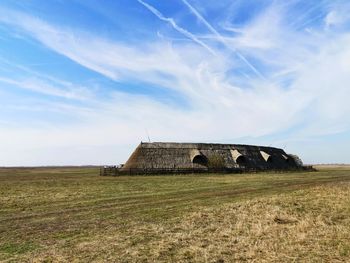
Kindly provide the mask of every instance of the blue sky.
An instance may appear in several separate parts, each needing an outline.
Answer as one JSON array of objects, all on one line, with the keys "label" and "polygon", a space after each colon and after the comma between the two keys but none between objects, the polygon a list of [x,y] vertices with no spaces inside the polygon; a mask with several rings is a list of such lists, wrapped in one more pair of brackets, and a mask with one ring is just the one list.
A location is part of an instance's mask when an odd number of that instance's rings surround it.
[{"label": "blue sky", "polygon": [[140,141],[147,141],[147,134],[156,141],[239,143],[269,145],[283,148],[288,152],[300,155],[305,163],[350,163],[350,117],[350,2],[343,0],[286,0],[224,0],[220,1],[178,0],[159,1],[155,0],[49,0],[1,0],[0,8],[0,165],[116,164],[125,162],[129,155]]}]

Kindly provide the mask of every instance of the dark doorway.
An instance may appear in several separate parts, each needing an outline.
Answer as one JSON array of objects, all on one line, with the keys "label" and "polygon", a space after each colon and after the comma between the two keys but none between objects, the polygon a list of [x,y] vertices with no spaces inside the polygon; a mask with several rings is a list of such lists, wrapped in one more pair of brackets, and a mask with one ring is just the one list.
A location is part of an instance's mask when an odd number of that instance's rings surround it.
[{"label": "dark doorway", "polygon": [[197,155],[194,157],[192,162],[195,164],[199,164],[205,166],[207,166],[208,162],[207,158],[203,155]]},{"label": "dark doorway", "polygon": [[236,159],[236,163],[240,165],[245,165],[246,163],[246,158],[242,155],[241,155]]}]

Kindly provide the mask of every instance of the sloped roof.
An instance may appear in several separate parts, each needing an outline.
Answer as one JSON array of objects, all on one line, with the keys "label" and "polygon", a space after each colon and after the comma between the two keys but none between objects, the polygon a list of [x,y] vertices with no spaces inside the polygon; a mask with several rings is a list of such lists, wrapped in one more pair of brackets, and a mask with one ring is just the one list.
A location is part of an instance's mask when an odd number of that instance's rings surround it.
[{"label": "sloped roof", "polygon": [[[257,169],[284,169],[291,168],[296,166],[295,161],[287,162],[285,157],[290,157],[281,149],[272,147],[236,144],[199,143],[184,143],[162,142],[144,143],[142,142],[135,150],[124,165],[124,169],[160,169],[164,168],[168,169],[183,168],[198,168],[203,167],[193,160],[198,156],[204,156],[208,161],[220,155],[226,168],[237,168],[241,167]],[[244,164],[239,164],[237,161],[242,155],[245,160]],[[273,158],[273,162],[270,162],[270,158]]]}]

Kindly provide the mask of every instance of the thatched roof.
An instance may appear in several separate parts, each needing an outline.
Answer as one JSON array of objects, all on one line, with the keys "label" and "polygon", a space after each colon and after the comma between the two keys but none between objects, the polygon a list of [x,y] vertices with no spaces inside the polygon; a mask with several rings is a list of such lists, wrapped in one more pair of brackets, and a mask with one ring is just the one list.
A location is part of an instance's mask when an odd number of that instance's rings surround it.
[{"label": "thatched roof", "polygon": [[220,159],[220,163],[226,168],[235,168],[270,169],[288,169],[297,167],[297,165],[289,155],[279,148],[260,146],[233,144],[194,143],[180,143],[158,142],[152,143],[142,143],[138,146],[125,164],[123,169],[187,169],[189,168],[204,169],[211,163]]}]

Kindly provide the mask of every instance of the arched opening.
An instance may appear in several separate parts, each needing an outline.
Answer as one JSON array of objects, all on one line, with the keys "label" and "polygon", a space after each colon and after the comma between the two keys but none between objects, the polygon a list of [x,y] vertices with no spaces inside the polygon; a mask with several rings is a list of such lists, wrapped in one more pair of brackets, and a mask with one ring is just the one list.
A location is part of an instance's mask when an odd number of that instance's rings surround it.
[{"label": "arched opening", "polygon": [[263,151],[260,151],[260,153],[264,160],[268,163],[272,163],[273,161],[273,159],[270,154],[267,153]]},{"label": "arched opening", "polygon": [[246,160],[245,156],[240,153],[237,149],[233,149],[235,150],[230,150],[232,159],[233,159],[236,164],[240,165],[244,165],[246,164]]},{"label": "arched opening", "polygon": [[246,164],[246,159],[243,155],[239,155],[241,156],[238,156],[236,160],[235,160],[237,164],[242,165]]},{"label": "arched opening", "polygon": [[197,155],[193,157],[192,162],[195,164],[204,165],[202,166],[207,166],[208,162],[208,159],[203,155]]}]

